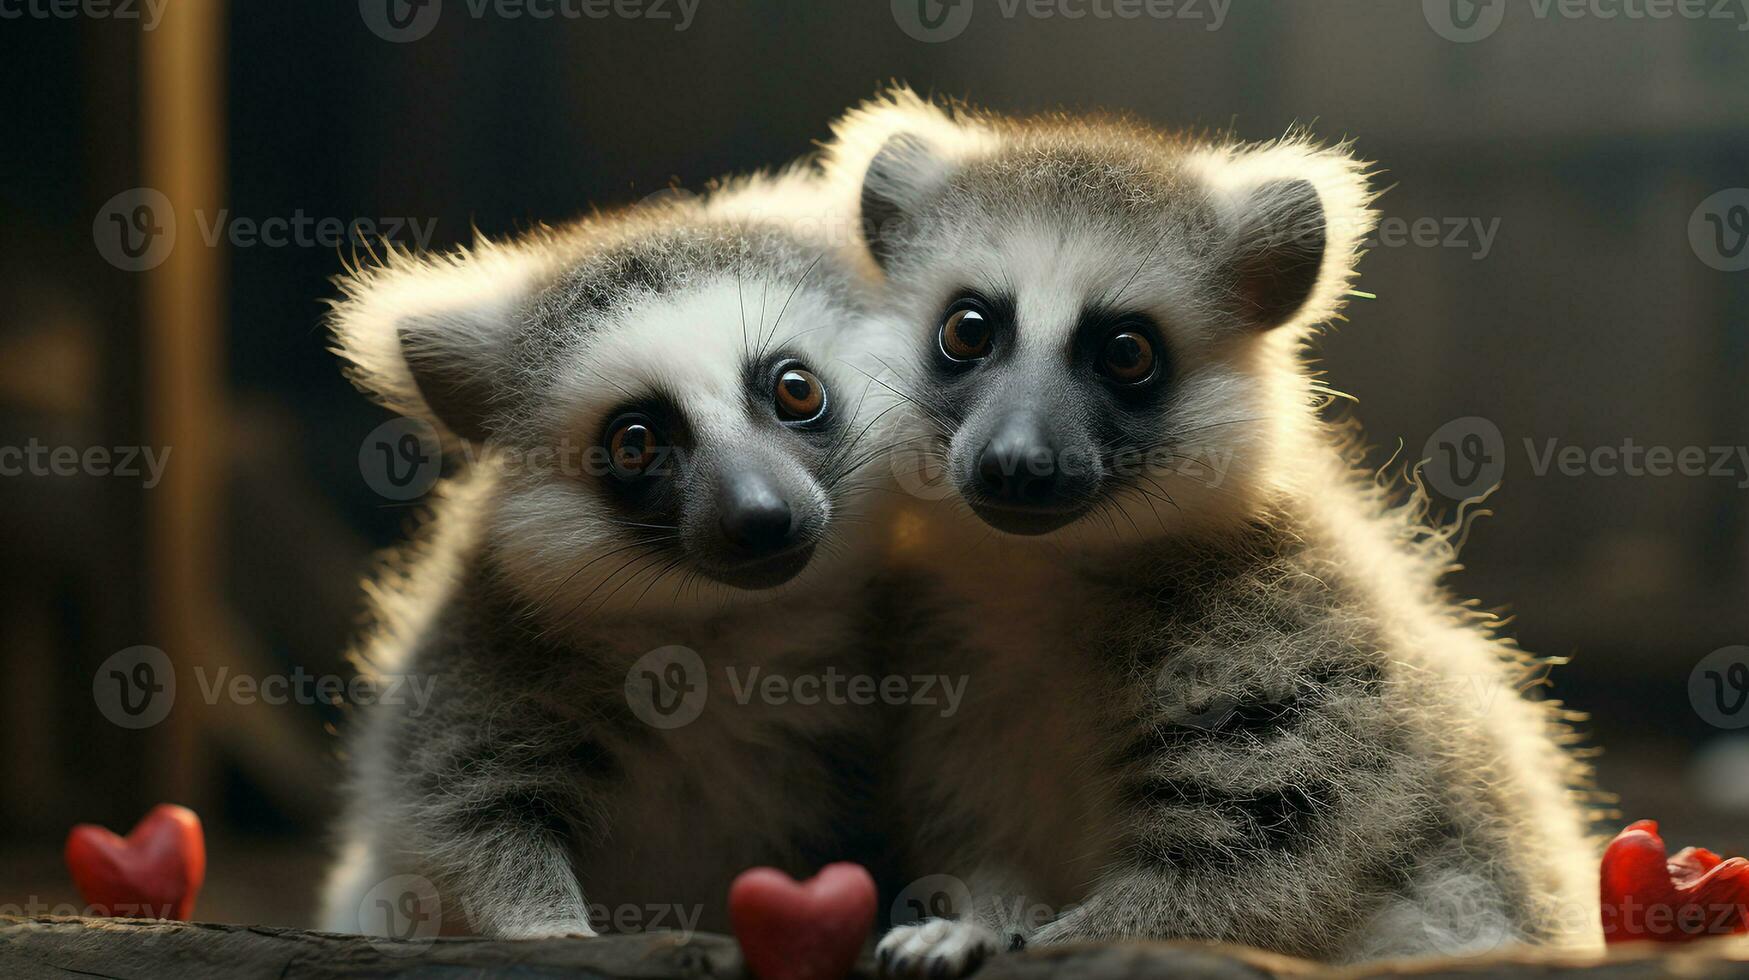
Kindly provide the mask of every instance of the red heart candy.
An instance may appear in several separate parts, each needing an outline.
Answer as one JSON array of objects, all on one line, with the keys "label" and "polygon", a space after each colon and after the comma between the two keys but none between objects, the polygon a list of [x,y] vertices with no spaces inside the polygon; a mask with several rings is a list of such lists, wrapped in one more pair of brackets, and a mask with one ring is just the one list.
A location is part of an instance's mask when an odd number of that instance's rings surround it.
[{"label": "red heart candy", "polygon": [[204,878],[206,859],[201,823],[194,812],[181,806],[162,804],[152,809],[123,839],[102,826],[84,823],[73,827],[65,844],[64,857],[78,890],[95,913],[104,915],[188,920]]},{"label": "red heart candy", "polygon": [[825,866],[816,876],[800,884],[778,869],[761,866],[738,874],[729,891],[729,915],[747,967],[761,980],[840,980],[848,975],[859,957],[874,923],[877,890],[869,873],[858,864],[843,862]]},{"label": "red heart candy", "polygon": [[1669,857],[1655,821],[1643,820],[1629,825],[1607,846],[1601,865],[1601,899],[1604,936],[1611,943],[1633,940],[1679,942],[1749,931],[1744,909],[1749,906],[1749,860],[1739,857],[1724,859],[1709,850],[1690,847]]}]

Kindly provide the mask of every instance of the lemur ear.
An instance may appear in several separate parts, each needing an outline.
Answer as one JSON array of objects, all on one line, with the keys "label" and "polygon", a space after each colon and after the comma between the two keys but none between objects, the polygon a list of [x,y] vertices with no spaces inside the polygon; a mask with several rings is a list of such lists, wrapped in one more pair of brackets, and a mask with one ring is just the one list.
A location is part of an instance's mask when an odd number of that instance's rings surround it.
[{"label": "lemur ear", "polygon": [[442,257],[416,257],[400,252],[381,265],[359,269],[339,281],[344,297],[335,302],[330,321],[337,353],[348,362],[347,375],[354,384],[391,410],[430,421],[467,440],[482,441],[492,435],[492,418],[515,388],[509,344],[532,289],[537,260],[516,248],[488,245]]},{"label": "lemur ear", "polygon": [[862,235],[876,261],[885,267],[915,231],[930,195],[950,178],[964,160],[982,144],[988,134],[981,118],[965,108],[951,109],[921,97],[906,87],[895,86],[847,112],[832,124],[833,138],[823,145],[821,164],[830,193],[841,194],[843,207],[856,209]]},{"label": "lemur ear", "polygon": [[1309,327],[1329,320],[1341,310],[1354,282],[1356,263],[1376,220],[1368,163],[1354,157],[1351,145],[1319,146],[1305,133],[1294,133],[1269,144],[1209,147],[1189,160],[1217,207],[1216,265],[1220,270],[1220,313],[1258,329]]},{"label": "lemur ear", "polygon": [[861,229],[873,257],[884,269],[902,248],[916,229],[916,222],[926,199],[947,181],[953,170],[951,163],[933,151],[923,138],[911,133],[900,133],[889,137],[872,159],[864,175],[859,200]]},{"label": "lemur ear", "polygon": [[496,399],[493,365],[502,364],[508,352],[502,343],[506,323],[515,311],[494,306],[406,316],[397,324],[396,331],[412,381],[432,415],[453,433],[471,441],[483,441],[490,433],[489,421]]},{"label": "lemur ear", "polygon": [[1304,306],[1317,285],[1327,250],[1327,218],[1317,189],[1310,181],[1296,177],[1268,181],[1243,196],[1238,204],[1237,222],[1227,239],[1228,254],[1225,259],[1232,281],[1233,314],[1260,328],[1272,328],[1287,322]]}]

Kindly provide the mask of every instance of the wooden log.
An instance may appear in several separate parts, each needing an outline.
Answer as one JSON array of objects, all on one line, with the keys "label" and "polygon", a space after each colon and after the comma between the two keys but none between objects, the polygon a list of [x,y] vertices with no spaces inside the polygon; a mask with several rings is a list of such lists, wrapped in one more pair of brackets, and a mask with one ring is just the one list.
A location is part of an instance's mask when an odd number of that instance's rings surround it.
[{"label": "wooden log", "polygon": [[374,978],[389,980],[450,980],[504,976],[527,980],[558,977],[651,980],[740,977],[743,971],[737,945],[728,937],[658,932],[583,940],[497,941],[467,938],[399,940],[328,934],[284,928],[136,919],[56,917],[0,917],[0,978],[172,978],[176,980],[296,980]]},{"label": "wooden log", "polygon": [[[514,942],[467,938],[397,940],[319,933],[287,928],[133,919],[0,916],[0,978],[173,978],[177,980],[296,980],[380,978],[407,980],[508,977],[526,980],[567,977],[601,980],[737,980],[746,976],[735,940],[724,936],[670,932]],[[1722,940],[1677,947],[1635,944],[1602,956],[1551,951],[1520,951],[1484,956],[1330,967],[1255,950],[1185,942],[1134,942],[1039,949],[993,957],[977,974],[979,980],[1138,980],[1167,977],[1215,980],[1371,980],[1389,977],[1437,980],[1491,976],[1532,980],[1633,980],[1676,976],[1704,980],[1749,980],[1749,945],[1741,940]],[[875,980],[873,961],[865,956],[851,980]]]}]

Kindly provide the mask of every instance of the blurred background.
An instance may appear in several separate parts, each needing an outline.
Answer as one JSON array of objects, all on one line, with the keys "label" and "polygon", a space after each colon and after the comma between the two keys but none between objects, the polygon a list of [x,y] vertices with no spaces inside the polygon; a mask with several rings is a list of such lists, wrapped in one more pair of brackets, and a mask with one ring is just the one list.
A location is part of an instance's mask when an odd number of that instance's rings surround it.
[{"label": "blurred background", "polygon": [[[307,925],[333,803],[343,711],[303,678],[343,678],[371,553],[401,537],[418,505],[369,478],[370,435],[388,419],[342,380],[320,324],[332,277],[363,240],[437,249],[570,216],[805,154],[833,116],[892,78],[1006,111],[1122,109],[1164,126],[1225,128],[1261,140],[1304,122],[1325,139],[1349,138],[1383,169],[1385,227],[1362,266],[1361,299],[1323,350],[1333,386],[1354,394],[1378,466],[1423,460],[1440,509],[1498,479],[1455,581],[1461,592],[1508,611],[1526,648],[1573,661],[1553,674],[1556,693],[1582,712],[1624,819],[1658,817],[1672,842],[1749,850],[1748,669],[1749,561],[1749,221],[1749,13],[1740,6],[1445,0],[1335,3],[1180,0],[876,0],[836,3],[699,0],[336,0],[327,3],[83,2],[0,6],[0,79],[10,93],[0,127],[0,741],[0,907],[78,903],[58,859],[68,825],[89,820],[124,830],[155,801],[186,801],[204,815],[211,849],[201,919]],[[139,711],[115,686],[143,665],[176,682],[174,709]],[[220,686],[236,676],[292,680],[288,704],[245,703]]]}]

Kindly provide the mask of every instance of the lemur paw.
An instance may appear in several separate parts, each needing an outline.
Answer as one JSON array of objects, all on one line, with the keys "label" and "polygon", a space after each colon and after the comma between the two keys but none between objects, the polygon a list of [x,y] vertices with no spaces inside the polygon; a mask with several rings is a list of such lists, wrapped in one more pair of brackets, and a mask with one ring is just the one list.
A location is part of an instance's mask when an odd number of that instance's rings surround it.
[{"label": "lemur paw", "polygon": [[550,923],[534,922],[503,926],[493,931],[495,938],[513,940],[564,938],[594,938],[598,935],[587,922],[567,922]]},{"label": "lemur paw", "polygon": [[877,944],[877,957],[883,974],[890,977],[944,980],[968,976],[988,957],[1001,948],[997,934],[988,928],[975,923],[937,918],[931,918],[916,924],[894,927]]}]

